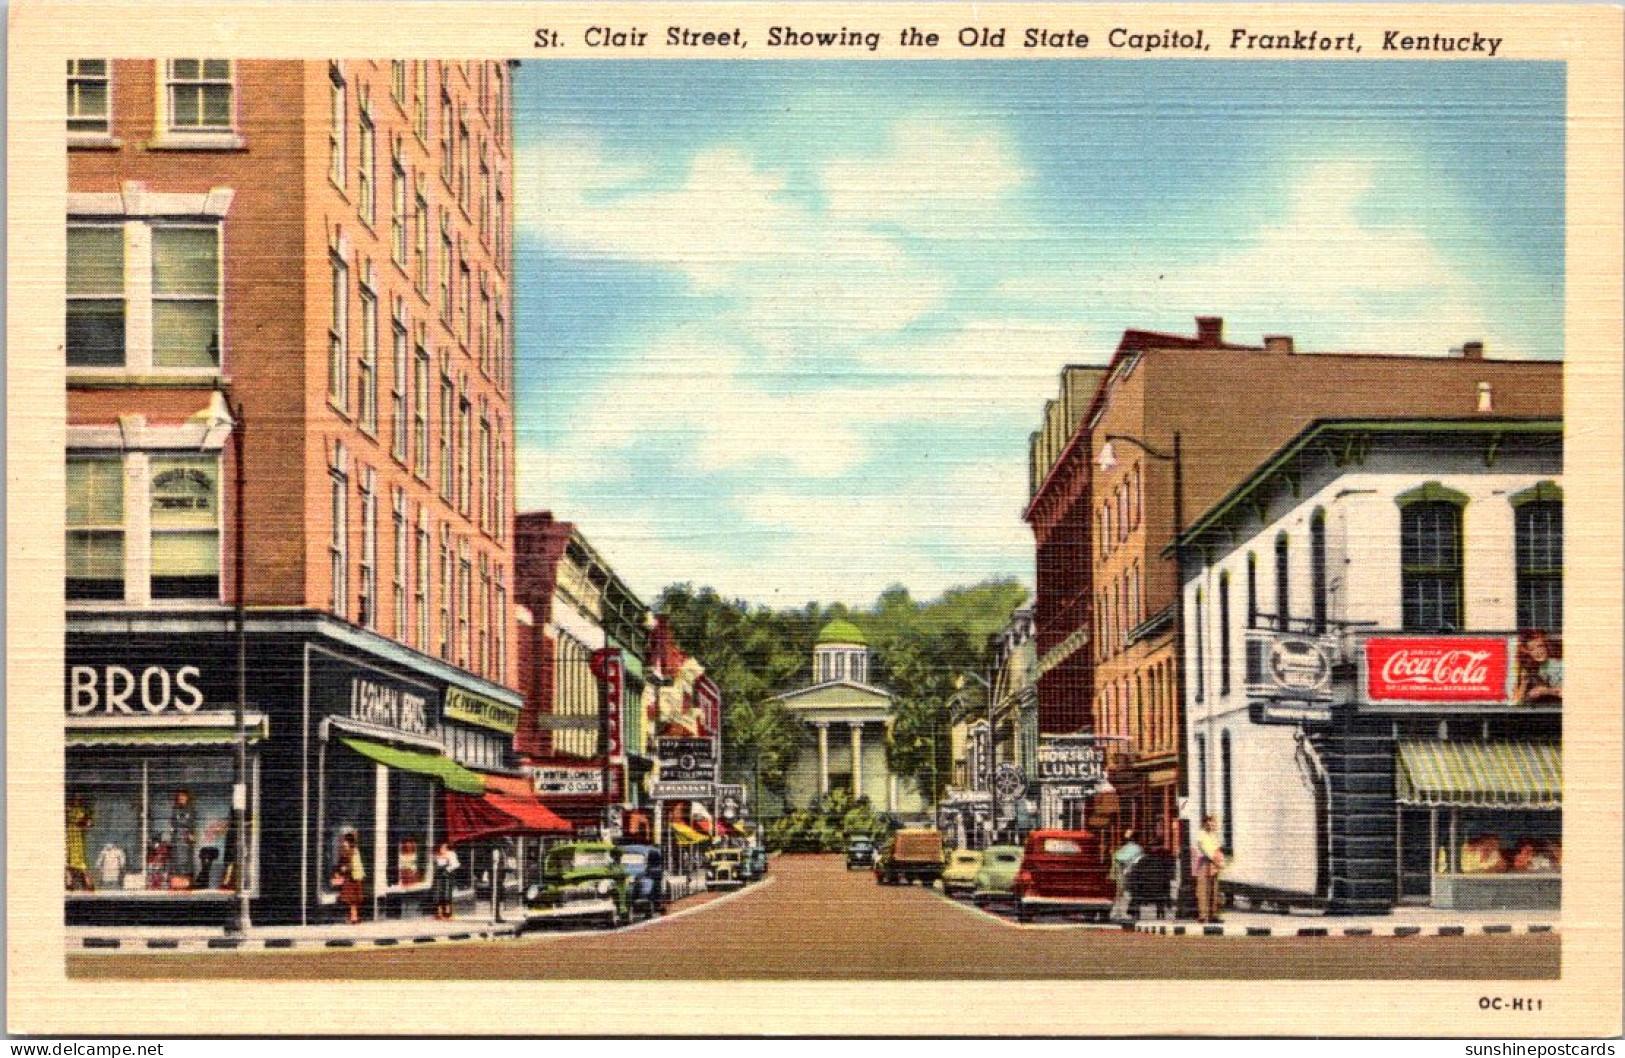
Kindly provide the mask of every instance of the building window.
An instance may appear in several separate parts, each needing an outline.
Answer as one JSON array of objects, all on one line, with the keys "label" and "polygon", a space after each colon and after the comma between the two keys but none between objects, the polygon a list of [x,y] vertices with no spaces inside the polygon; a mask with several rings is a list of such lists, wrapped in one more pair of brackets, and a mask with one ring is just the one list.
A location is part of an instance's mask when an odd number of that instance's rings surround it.
[{"label": "building window", "polygon": [[1221,697],[1228,696],[1231,690],[1231,645],[1230,622],[1230,576],[1227,572],[1220,575],[1218,586],[1219,636],[1218,644],[1220,660],[1219,683],[1219,693]]},{"label": "building window", "polygon": [[439,546],[440,582],[440,629],[439,656],[444,660],[450,660],[452,655],[453,618],[452,609],[454,602],[453,575],[453,561],[449,527],[442,523]]},{"label": "building window", "polygon": [[1246,559],[1246,574],[1247,578],[1246,589],[1247,628],[1256,628],[1258,623],[1257,564],[1256,554],[1249,552]]},{"label": "building window", "polygon": [[440,317],[448,328],[453,324],[453,276],[455,265],[450,213],[443,208],[440,212],[440,250],[441,258],[439,300]]},{"label": "building window", "polygon": [[494,344],[493,354],[498,385],[505,393],[511,383],[511,365],[508,355],[509,346],[506,337],[506,321],[504,316],[499,310],[495,316],[493,332]]},{"label": "building window", "polygon": [[505,441],[502,436],[503,424],[500,416],[497,423],[497,438],[495,446],[494,492],[494,535],[499,542],[506,539],[506,510],[507,506],[506,469],[507,458]]},{"label": "building window", "polygon": [[472,654],[472,565],[470,560],[467,540],[460,540],[457,571],[458,581],[457,631],[458,663],[461,668],[470,669]]},{"label": "building window", "polygon": [[495,678],[498,683],[506,683],[507,676],[506,661],[508,616],[507,590],[504,581],[503,572],[500,566],[496,572],[495,582],[496,602],[495,631],[496,638],[495,655],[496,670]]},{"label": "building window", "polygon": [[493,588],[489,557],[482,552],[479,557],[480,593],[480,614],[478,640],[477,670],[481,675],[489,677],[491,670]]},{"label": "building window", "polygon": [[415,539],[413,592],[416,615],[416,633],[412,644],[417,648],[426,652],[430,649],[430,633],[431,613],[430,599],[431,561],[431,541],[429,519],[424,509],[420,507]]},{"label": "building window", "polygon": [[445,80],[445,64],[441,62],[440,133],[441,156],[440,161],[440,174],[442,182],[448,187],[452,185],[455,121],[451,97]]},{"label": "building window", "polygon": [[1325,634],[1328,618],[1328,595],[1325,511],[1317,508],[1311,516],[1310,528],[1311,576],[1313,629],[1316,635]]},{"label": "building window", "polygon": [[1196,702],[1203,702],[1205,694],[1205,655],[1204,632],[1204,595],[1201,589],[1197,589],[1194,610],[1194,652],[1195,656],[1194,675],[1194,697]]},{"label": "building window", "polygon": [[70,225],[67,230],[66,283],[66,344],[67,364],[71,367],[124,367],[126,362],[125,237],[124,227],[116,225]]},{"label": "building window", "polygon": [[394,635],[403,642],[407,641],[410,634],[407,585],[407,574],[409,559],[409,532],[407,520],[407,503],[404,489],[396,486],[392,491],[393,564],[392,573],[394,623],[393,627]]},{"label": "building window", "polygon": [[412,393],[413,443],[413,458],[414,472],[420,480],[428,480],[430,451],[428,414],[430,395],[430,360],[426,345],[426,327],[421,323],[417,326],[414,345]]},{"label": "building window", "polygon": [[331,257],[331,274],[332,286],[328,369],[329,373],[328,400],[342,412],[348,411],[348,265],[336,254]]},{"label": "building window", "polygon": [[67,60],[67,129],[70,134],[106,134],[110,132],[110,74],[108,60]]},{"label": "building window", "polygon": [[391,62],[391,96],[393,101],[404,108],[406,99],[407,74],[405,61],[396,60]]},{"label": "building window", "polygon": [[375,224],[376,218],[376,131],[370,111],[370,102],[366,87],[362,86],[358,93],[359,105],[358,213],[370,228]]},{"label": "building window", "polygon": [[174,59],[165,62],[166,97],[168,108],[168,129],[177,132],[222,131],[233,128],[234,91],[232,61],[223,59]]},{"label": "building window", "polygon": [[1194,737],[1196,751],[1197,771],[1198,821],[1205,821],[1209,814],[1208,785],[1208,766],[1206,737],[1201,733],[1197,733]]},{"label": "building window", "polygon": [[448,503],[452,503],[454,495],[453,484],[455,467],[452,456],[452,447],[455,433],[454,414],[454,394],[448,354],[442,352],[441,363],[439,414],[439,437],[438,442],[441,497]]},{"label": "building window", "polygon": [[1223,849],[1227,857],[1234,855],[1233,773],[1231,739],[1230,732],[1226,730],[1221,732],[1220,740],[1221,770],[1221,808]]},{"label": "building window", "polygon": [[1138,528],[1141,523],[1143,512],[1143,484],[1141,464],[1137,462],[1133,468],[1132,475],[1131,514],[1134,528]]},{"label": "building window", "polygon": [[377,628],[377,500],[375,471],[369,467],[362,470],[359,482],[362,519],[362,549],[360,559],[360,603],[358,623],[370,628]]},{"label": "building window", "polygon": [[490,244],[492,203],[492,176],[483,139],[482,138],[478,171],[479,180],[477,191],[477,228],[482,242]]},{"label": "building window", "polygon": [[1118,530],[1118,541],[1126,541],[1129,527],[1128,490],[1127,483],[1120,483],[1116,491],[1117,520]]},{"label": "building window", "polygon": [[466,120],[460,120],[458,128],[458,142],[456,184],[456,196],[462,212],[467,216],[470,206],[471,154],[471,140]]},{"label": "building window", "polygon": [[331,63],[329,68],[330,76],[329,170],[328,175],[331,182],[341,189],[345,188],[347,176],[347,84],[337,63]]},{"label": "building window", "polygon": [[423,61],[418,61],[414,63],[415,69],[413,109],[413,126],[415,135],[420,142],[426,142],[428,138],[428,116],[427,109],[428,87],[428,63]]},{"label": "building window", "polygon": [[1290,597],[1289,540],[1287,533],[1281,533],[1276,536],[1275,547],[1275,626],[1278,631],[1289,631],[1291,614]]},{"label": "building window", "polygon": [[417,192],[415,199],[414,219],[416,251],[414,270],[415,285],[420,295],[427,297],[429,288],[430,256],[429,221],[429,208],[423,190],[423,179],[420,173],[416,181]]},{"label": "building window", "polygon": [[472,419],[471,404],[467,394],[467,380],[465,376],[461,381],[458,406],[457,457],[457,505],[460,512],[467,517],[471,512],[471,477]]},{"label": "building window", "polygon": [[377,370],[378,328],[377,297],[372,287],[371,267],[369,262],[364,269],[359,291],[362,337],[359,361],[359,420],[361,428],[370,435],[376,436],[378,428],[378,374]]},{"label": "building window", "polygon": [[478,474],[477,492],[479,512],[478,521],[482,530],[490,532],[493,520],[492,515],[491,467],[493,458],[491,425],[487,415],[487,404],[482,399],[479,429],[479,444],[477,468]]},{"label": "building window", "polygon": [[125,518],[123,462],[118,456],[69,457],[66,464],[66,597],[70,600],[122,600],[125,596]]},{"label": "building window", "polygon": [[1563,508],[1561,498],[1524,502],[1515,509],[1515,530],[1517,621],[1520,630],[1538,630],[1557,633],[1563,630]]},{"label": "building window", "polygon": [[408,248],[408,193],[406,172],[402,155],[402,146],[397,139],[392,145],[391,180],[391,229],[390,233],[392,260],[404,269],[406,265]]},{"label": "building window", "polygon": [[392,428],[392,456],[404,464],[408,458],[409,424],[407,407],[411,365],[404,300],[397,295],[393,300],[392,325],[392,375],[393,379],[391,420]]},{"label": "building window", "polygon": [[507,269],[505,257],[506,251],[506,222],[507,210],[505,197],[501,189],[497,188],[494,192],[494,262],[500,272],[506,273]]},{"label": "building window", "polygon": [[[71,224],[67,232],[66,362],[73,367],[172,368],[218,370],[221,356],[219,224]],[[150,319],[151,345],[133,348],[126,342],[131,332],[146,329],[128,327],[129,319]]]},{"label": "building window", "polygon": [[479,366],[482,374],[489,376],[491,372],[491,351],[490,332],[492,303],[489,289],[483,275],[480,284],[480,306],[477,321],[478,325],[476,346]]},{"label": "building window", "polygon": [[151,460],[151,596],[155,599],[219,599],[220,517],[218,459],[212,456],[154,456]]},{"label": "building window", "polygon": [[348,484],[347,461],[343,445],[335,445],[335,457],[330,469],[331,515],[330,564],[331,593],[330,606],[333,613],[342,619],[348,620]]},{"label": "building window", "polygon": [[[459,256],[459,295],[460,341],[466,351],[472,344],[472,318],[473,312],[472,289],[472,275],[470,266],[466,256]],[[460,241],[459,247],[460,255],[466,248]]]},{"label": "building window", "polygon": [[1408,503],[1401,511],[1402,626],[1404,630],[1433,632],[1459,630],[1462,626],[1463,571],[1461,542],[1462,508],[1454,502],[1434,500]]}]

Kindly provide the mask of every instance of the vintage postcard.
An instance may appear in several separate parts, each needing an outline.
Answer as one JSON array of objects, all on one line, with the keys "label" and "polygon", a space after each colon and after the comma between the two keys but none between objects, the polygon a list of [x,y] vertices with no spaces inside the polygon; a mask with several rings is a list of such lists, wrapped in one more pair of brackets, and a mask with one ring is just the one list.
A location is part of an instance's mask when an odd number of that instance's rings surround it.
[{"label": "vintage postcard", "polygon": [[11,10],[8,337],[8,1028],[16,1033],[1596,1036],[1620,1032],[1621,13],[1611,7],[831,4],[25,4]]}]

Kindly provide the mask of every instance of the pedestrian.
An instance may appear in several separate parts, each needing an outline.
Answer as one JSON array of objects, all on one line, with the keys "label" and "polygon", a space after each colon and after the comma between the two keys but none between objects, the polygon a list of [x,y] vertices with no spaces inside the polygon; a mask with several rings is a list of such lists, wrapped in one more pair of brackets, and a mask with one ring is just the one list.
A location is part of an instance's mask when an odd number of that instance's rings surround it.
[{"label": "pedestrian", "polygon": [[1219,878],[1226,864],[1222,840],[1217,832],[1219,818],[1210,814],[1203,818],[1202,825],[1195,838],[1196,849],[1193,857],[1192,872],[1196,890],[1199,922],[1218,922],[1220,902]]},{"label": "pedestrian", "polygon": [[1135,839],[1135,833],[1131,828],[1124,831],[1123,844],[1114,852],[1111,870],[1112,876],[1117,885],[1117,901],[1113,909],[1113,917],[1127,917],[1133,907],[1130,885],[1130,874],[1133,868],[1145,854],[1145,850]]},{"label": "pedestrian", "polygon": [[359,924],[361,917],[361,909],[365,899],[365,867],[356,835],[352,832],[346,832],[342,836],[334,874],[332,881],[339,889],[339,901],[348,908],[348,919],[351,924]]},{"label": "pedestrian", "polygon": [[435,915],[436,919],[449,920],[453,917],[454,874],[461,866],[460,859],[449,841],[442,841],[438,847],[434,859],[434,872],[433,887],[436,906]]}]

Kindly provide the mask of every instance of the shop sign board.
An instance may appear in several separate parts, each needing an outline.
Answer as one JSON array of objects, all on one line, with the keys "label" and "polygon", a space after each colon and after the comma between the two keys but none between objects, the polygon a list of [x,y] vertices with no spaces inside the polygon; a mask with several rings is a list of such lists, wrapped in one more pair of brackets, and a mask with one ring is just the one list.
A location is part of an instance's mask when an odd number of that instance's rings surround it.
[{"label": "shop sign board", "polygon": [[701,712],[703,719],[703,733],[716,738],[720,733],[722,727],[720,722],[722,698],[720,690],[713,680],[707,676],[701,676],[695,683],[693,692],[695,703]]},{"label": "shop sign board", "polygon": [[1373,636],[1363,640],[1359,654],[1360,684],[1365,702],[1374,705],[1496,704],[1511,701],[1511,638],[1504,636]]},{"label": "shop sign board", "polygon": [[662,782],[690,782],[703,781],[709,785],[715,783],[717,777],[714,742],[709,738],[675,737],[666,736],[657,738],[657,754],[659,765],[659,777]]},{"label": "shop sign board", "polygon": [[202,708],[205,698],[199,685],[203,682],[202,670],[196,665],[163,665],[129,666],[117,664],[97,665],[74,664],[69,666],[66,711],[71,716],[124,715],[191,714]]},{"label": "shop sign board", "polygon": [[1106,778],[1105,747],[1086,736],[1061,736],[1057,737],[1041,737],[1038,748],[1037,777],[1040,784],[1077,787],[1085,792],[1061,796],[1087,796],[1088,792],[1104,784]]},{"label": "shop sign board", "polygon": [[1008,804],[1021,797],[1026,792],[1027,782],[1024,772],[1013,762],[1003,762],[997,766],[994,781],[994,788],[1001,800]]},{"label": "shop sign board", "polygon": [[604,791],[603,769],[599,767],[553,766],[537,766],[530,771],[535,794],[546,796],[598,796]]},{"label": "shop sign board", "polygon": [[743,817],[746,800],[745,786],[734,784],[721,784],[716,787],[716,794],[720,816],[729,823],[736,822]]},{"label": "shop sign board", "polygon": [[589,666],[592,673],[603,685],[604,694],[603,707],[607,716],[608,756],[613,761],[625,760],[621,728],[625,681],[624,677],[625,669],[621,650],[617,648],[607,648],[594,652],[590,659]]},{"label": "shop sign board", "polygon": [[400,678],[373,666],[350,662],[315,647],[307,647],[310,700],[330,714],[338,714],[366,724],[410,734],[434,736],[438,732],[440,693],[434,686]]},{"label": "shop sign board", "polygon": [[1329,723],[1333,717],[1330,703],[1287,701],[1255,701],[1249,704],[1249,715],[1252,723],[1268,725],[1295,725],[1305,723]]},{"label": "shop sign board", "polygon": [[1337,650],[1336,640],[1332,637],[1249,629],[1246,634],[1247,666],[1247,693],[1249,698],[1301,702],[1331,702],[1333,698],[1333,667]]},{"label": "shop sign board", "polygon": [[457,720],[510,735],[514,733],[518,725],[520,709],[486,696],[457,687],[449,687],[446,693],[443,708],[443,717],[448,720]]},{"label": "shop sign board", "polygon": [[714,797],[715,785],[708,781],[655,781],[651,787],[651,795],[655,800],[666,801],[673,800],[696,801],[709,801]]}]

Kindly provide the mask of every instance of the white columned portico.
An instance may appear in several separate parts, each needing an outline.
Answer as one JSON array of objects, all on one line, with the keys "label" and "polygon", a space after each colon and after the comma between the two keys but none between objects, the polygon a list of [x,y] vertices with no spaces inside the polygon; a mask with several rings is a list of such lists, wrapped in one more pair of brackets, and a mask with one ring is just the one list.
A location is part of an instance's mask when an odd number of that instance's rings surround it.
[{"label": "white columned portico", "polygon": [[854,799],[861,797],[863,794],[861,754],[862,750],[862,721],[853,721],[850,726]]},{"label": "white columned portico", "polygon": [[829,759],[828,722],[818,722],[816,725],[818,732],[819,764],[820,770],[820,795],[827,795],[829,791]]}]

